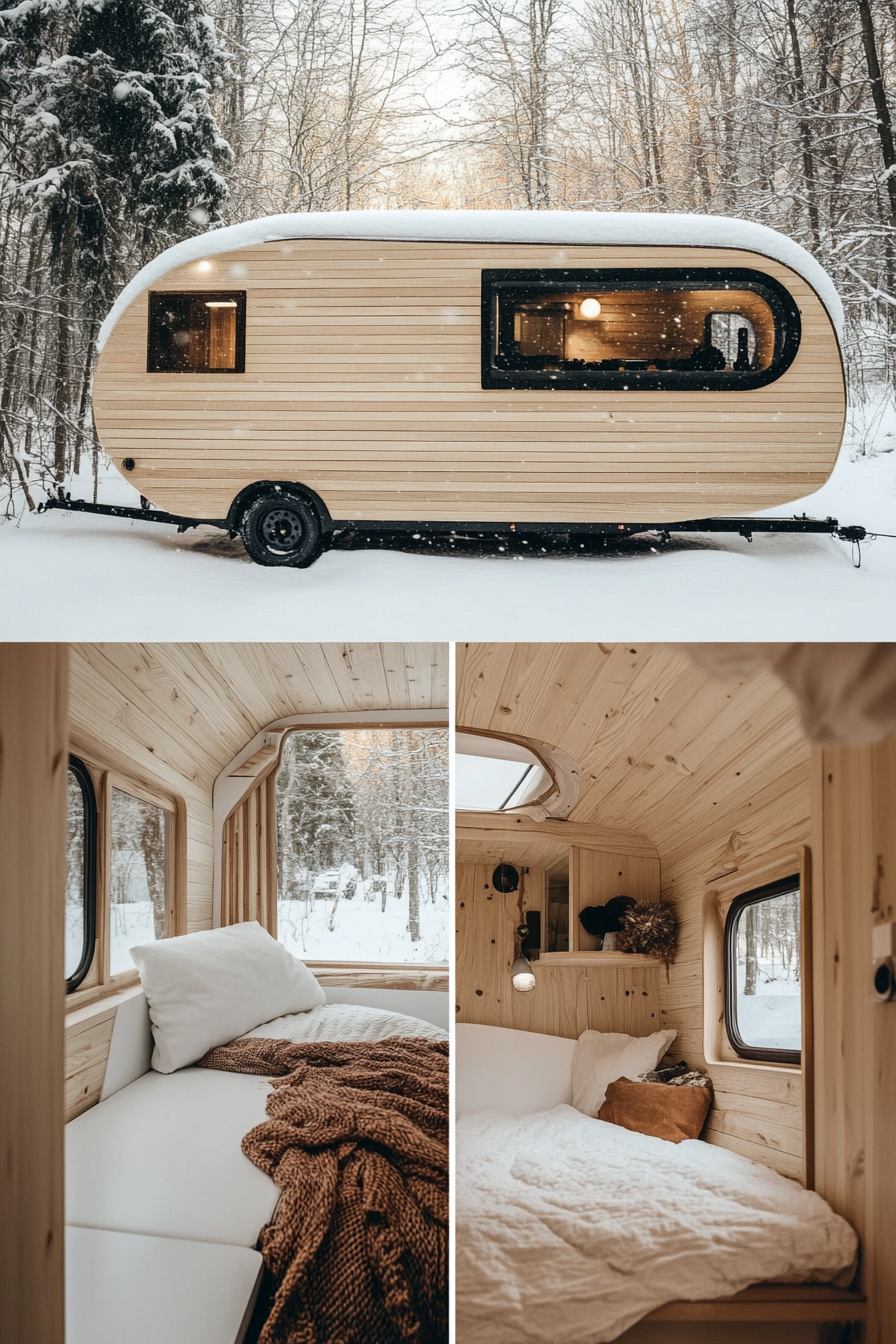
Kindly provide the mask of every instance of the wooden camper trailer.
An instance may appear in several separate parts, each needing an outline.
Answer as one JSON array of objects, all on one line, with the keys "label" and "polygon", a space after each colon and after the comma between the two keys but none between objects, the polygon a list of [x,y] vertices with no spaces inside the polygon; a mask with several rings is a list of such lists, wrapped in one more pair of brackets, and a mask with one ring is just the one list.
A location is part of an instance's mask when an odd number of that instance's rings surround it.
[{"label": "wooden camper trailer", "polygon": [[[246,951],[212,979],[186,950],[215,935],[251,937],[274,968],[284,958],[284,900],[278,908],[278,818],[288,806],[280,784],[287,762],[340,736],[342,756],[373,750],[382,735],[399,771],[403,751],[433,757],[436,783],[425,799],[428,844],[441,794],[447,838],[447,647],[440,645],[7,644],[0,646],[0,846],[5,890],[0,908],[0,1001],[3,1101],[0,1107],[0,1338],[38,1344],[239,1344],[248,1325],[261,1263],[255,1241],[277,1206],[277,1186],[239,1151],[243,1134],[265,1120],[266,1080],[200,1068],[150,1069],[150,1004],[158,1055],[164,1008],[134,967],[129,943],[184,957],[195,1009],[227,1017],[245,991]],[[444,1056],[448,1021],[447,964],[428,964],[404,935],[410,954],[383,959],[383,941],[370,937],[367,955],[306,956],[316,1007],[294,1019],[311,1022],[315,1014],[409,1028]],[[387,907],[380,885],[365,903],[361,871],[339,898],[354,923]],[[324,928],[338,897],[319,903],[307,895],[297,903]],[[440,891],[423,921],[447,910],[447,840]],[[362,1047],[350,1028],[340,1040],[348,1049],[376,1050],[376,1028]],[[407,781],[402,805],[414,816],[414,788]],[[389,887],[390,908],[412,899]],[[326,772],[317,771],[314,788],[326,791]],[[301,832],[302,820],[291,813],[288,826]]]},{"label": "wooden camper trailer", "polygon": [[309,564],[334,531],[348,527],[449,531],[454,528],[667,523],[749,513],[802,498],[824,484],[835,463],[845,424],[845,391],[837,333],[843,313],[830,280],[808,253],[773,230],[728,219],[678,216],[444,211],[287,215],[225,229],[178,245],[145,267],[126,288],[103,327],[93,402],[99,439],[113,462],[152,505],[179,520],[214,520],[241,533],[253,558],[264,564]]},{"label": "wooden camper trailer", "polygon": [[[463,753],[502,760],[508,772],[487,808],[456,813],[457,1106],[526,1113],[572,1099],[573,1042],[586,1030],[643,1037],[674,1029],[672,1057],[709,1074],[715,1094],[702,1137],[708,1145],[753,1160],[753,1185],[770,1169],[821,1195],[859,1233],[859,1261],[833,1283],[740,1285],[736,1293],[663,1291],[619,1339],[635,1342],[863,1340],[880,1344],[896,1342],[896,1182],[891,1119],[896,1107],[896,1015],[888,941],[896,911],[896,734],[871,743],[872,731],[855,707],[866,671],[880,682],[864,704],[893,705],[893,654],[884,675],[873,651],[840,646],[841,663],[825,680],[825,653],[805,645],[802,701],[767,667],[738,667],[739,648],[726,655],[734,674],[718,679],[671,645],[458,645],[456,730]],[[502,1184],[477,1166],[471,1200],[494,1188],[514,1201],[507,1239],[523,1248],[518,1263],[510,1252],[493,1286],[494,1319],[477,1294],[465,1307],[465,1243],[483,1259],[490,1236],[501,1236],[475,1201],[465,1210],[464,1152],[477,1156],[484,1119],[457,1135],[458,1344],[502,1339],[523,1318],[530,1339],[549,1313],[551,1340],[580,1339],[571,1325],[601,1267],[581,1254],[575,1223],[606,1200],[621,1234],[611,1257],[622,1271],[617,1302],[636,1298],[638,1278],[624,1262],[635,1253],[627,1191],[601,1132],[575,1149],[576,1188],[566,1205],[554,1185],[545,1196],[539,1182],[550,1157],[532,1146]],[[798,892],[802,942],[788,953],[801,967],[795,1054],[737,1028],[742,994],[737,931],[745,909]],[[656,957],[600,949],[577,915],[624,893],[641,902],[671,899],[680,924],[678,954],[667,975]],[[671,1234],[674,1211],[656,1148],[652,1214],[658,1256]],[[534,991],[514,992],[511,965],[533,916],[540,956],[531,962]],[[846,745],[811,747],[801,722],[830,711],[840,697],[840,716],[828,713],[827,736],[842,727]],[[569,1279],[561,1301],[553,1258],[566,1246]],[[532,1208],[557,1235],[539,1243]],[[519,880],[509,892],[499,864],[515,866]],[[501,1132],[508,1151],[516,1140],[505,1116]],[[684,1254],[672,1279],[685,1285]],[[516,792],[501,811],[501,789]],[[458,770],[458,807],[466,796]],[[748,1246],[754,1236],[742,1209]]]}]

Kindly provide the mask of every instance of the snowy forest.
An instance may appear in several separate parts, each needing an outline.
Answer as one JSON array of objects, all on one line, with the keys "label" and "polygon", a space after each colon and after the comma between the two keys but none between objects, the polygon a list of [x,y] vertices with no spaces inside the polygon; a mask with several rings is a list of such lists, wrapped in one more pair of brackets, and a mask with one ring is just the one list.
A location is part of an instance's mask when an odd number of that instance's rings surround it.
[{"label": "snowy forest", "polygon": [[793,890],[771,898],[756,901],[745,906],[739,915],[735,932],[737,960],[737,1015],[739,1031],[745,1044],[759,1047],[799,1050],[801,1045],[800,891]]},{"label": "snowy forest", "polygon": [[0,12],[0,516],[12,517],[43,499],[44,488],[80,472],[95,479],[102,463],[92,424],[90,386],[98,325],[127,278],[158,252],[191,234],[275,212],[383,208],[456,208],[678,211],[739,216],[778,228],[805,245],[832,274],[846,303],[848,375],[854,404],[877,402],[894,369],[896,329],[896,145],[892,124],[896,15],[895,0],[204,0],[124,0],[25,0]]},{"label": "snowy forest", "polygon": [[448,960],[449,797],[447,729],[306,730],[294,733],[286,741],[276,781],[278,912],[278,937],[296,955],[322,960],[440,963]]}]

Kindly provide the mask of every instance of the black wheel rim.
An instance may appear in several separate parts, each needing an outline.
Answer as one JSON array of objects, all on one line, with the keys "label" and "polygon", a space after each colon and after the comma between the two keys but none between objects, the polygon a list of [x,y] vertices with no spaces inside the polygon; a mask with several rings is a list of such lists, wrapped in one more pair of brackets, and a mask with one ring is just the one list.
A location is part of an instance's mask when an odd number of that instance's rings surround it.
[{"label": "black wheel rim", "polygon": [[302,517],[290,507],[278,506],[267,511],[261,519],[259,531],[266,549],[277,554],[288,554],[296,550],[304,540],[305,530]]}]

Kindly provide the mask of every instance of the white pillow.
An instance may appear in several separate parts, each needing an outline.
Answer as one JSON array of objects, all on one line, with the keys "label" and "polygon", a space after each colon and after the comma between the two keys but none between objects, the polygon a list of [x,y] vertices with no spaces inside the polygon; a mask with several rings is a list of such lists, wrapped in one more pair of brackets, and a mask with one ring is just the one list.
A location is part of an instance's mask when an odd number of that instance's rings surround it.
[{"label": "white pillow", "polygon": [[608,1085],[620,1078],[637,1079],[638,1075],[654,1069],[677,1035],[677,1031],[669,1029],[658,1032],[646,1037],[635,1037],[622,1033],[604,1033],[597,1031],[586,1031],[579,1037],[573,1056],[573,1106],[588,1115],[596,1116],[605,1099]]},{"label": "white pillow", "polygon": [[255,921],[144,944],[130,949],[140,975],[150,1014],[155,1045],[152,1057],[152,1068],[166,1074],[198,1060],[212,1047],[226,1043],[281,1014],[305,1011],[326,1002],[324,990],[306,967]]},{"label": "white pillow", "polygon": [[377,1042],[391,1037],[422,1038],[433,1040],[448,1040],[448,1032],[427,1021],[393,1011],[383,1010],[364,1005],[334,1003],[297,1015],[285,1015],[266,1023],[261,1024],[246,1035],[250,1037],[285,1040],[295,1043],[319,1041],[352,1041]]}]

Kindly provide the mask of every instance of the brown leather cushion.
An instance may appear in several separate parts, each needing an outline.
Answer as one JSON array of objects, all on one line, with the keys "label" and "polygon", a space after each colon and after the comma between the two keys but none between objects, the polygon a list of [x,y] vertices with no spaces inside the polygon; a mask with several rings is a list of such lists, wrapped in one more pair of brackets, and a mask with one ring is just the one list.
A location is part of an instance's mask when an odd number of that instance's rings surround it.
[{"label": "brown leather cushion", "polygon": [[677,1143],[685,1140],[698,1138],[704,1125],[712,1100],[710,1088],[695,1086],[680,1086],[632,1081],[624,1078],[610,1083],[607,1089],[606,1099],[598,1112],[599,1119],[631,1130]]}]

